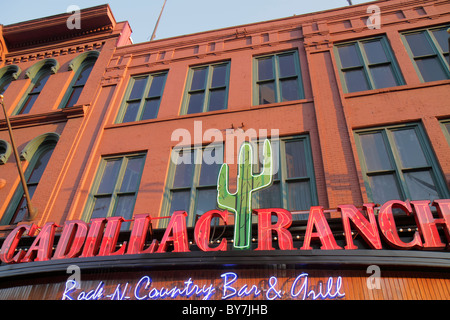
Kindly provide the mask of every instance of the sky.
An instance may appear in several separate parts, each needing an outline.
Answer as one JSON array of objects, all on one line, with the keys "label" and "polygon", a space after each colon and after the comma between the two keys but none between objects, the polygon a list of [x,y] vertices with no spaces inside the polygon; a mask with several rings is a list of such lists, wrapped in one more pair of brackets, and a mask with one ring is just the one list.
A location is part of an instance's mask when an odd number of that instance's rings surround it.
[{"label": "sky", "polygon": [[[341,7],[348,6],[348,0],[213,0],[167,0],[156,34],[155,39],[163,39],[181,35],[270,20]],[[165,0],[16,0],[0,0],[0,3],[7,4],[2,6],[0,12],[0,24],[6,25],[63,13],[67,12],[67,8],[72,5],[76,5],[82,9],[108,3],[117,22],[128,20],[133,31],[132,38],[134,43],[149,41],[163,4]],[[352,0],[353,4],[365,3],[370,0]]]}]

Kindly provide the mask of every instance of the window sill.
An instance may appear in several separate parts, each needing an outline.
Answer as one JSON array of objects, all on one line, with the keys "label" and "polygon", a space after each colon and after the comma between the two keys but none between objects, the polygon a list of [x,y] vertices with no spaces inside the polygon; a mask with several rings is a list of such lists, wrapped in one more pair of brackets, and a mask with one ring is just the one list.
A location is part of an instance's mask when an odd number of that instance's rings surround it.
[{"label": "window sill", "polygon": [[348,99],[360,97],[374,95],[384,93],[395,92],[400,91],[404,91],[431,87],[447,85],[450,84],[450,80],[439,80],[441,81],[436,81],[423,83],[414,85],[405,85],[387,88],[370,90],[352,93],[345,93],[344,96],[345,99]]}]

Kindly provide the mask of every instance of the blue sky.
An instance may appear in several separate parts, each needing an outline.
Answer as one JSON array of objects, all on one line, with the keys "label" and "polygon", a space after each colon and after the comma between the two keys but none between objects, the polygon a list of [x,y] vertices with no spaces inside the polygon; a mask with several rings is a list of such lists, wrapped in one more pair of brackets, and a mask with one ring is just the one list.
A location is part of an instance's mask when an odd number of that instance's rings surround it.
[{"label": "blue sky", "polygon": [[[160,39],[244,24],[269,20],[331,9],[348,5],[347,0],[315,0],[311,1],[301,0],[168,0],[156,34],[156,39]],[[164,0],[32,0],[13,0],[2,6],[0,13],[0,24],[6,25],[19,22],[57,14],[64,13],[70,5],[76,5],[81,8],[85,8],[107,3],[108,2],[117,21],[128,20],[133,31],[132,39],[135,43],[148,41],[151,35]],[[353,4],[358,4],[368,2],[367,0],[353,0]]]}]

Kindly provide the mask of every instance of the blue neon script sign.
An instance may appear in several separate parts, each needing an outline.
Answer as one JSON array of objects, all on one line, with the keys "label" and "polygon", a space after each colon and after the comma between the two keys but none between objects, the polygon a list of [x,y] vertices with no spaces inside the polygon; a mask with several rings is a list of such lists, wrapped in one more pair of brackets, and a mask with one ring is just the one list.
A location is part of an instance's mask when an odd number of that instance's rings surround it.
[{"label": "blue neon script sign", "polygon": [[217,299],[227,300],[227,299],[248,297],[255,298],[260,298],[268,300],[287,299],[311,300],[326,299],[337,299],[344,298],[345,294],[342,290],[342,279],[340,276],[335,279],[330,276],[325,284],[321,280],[315,284],[311,283],[308,273],[302,273],[296,277],[294,281],[286,286],[280,285],[278,277],[272,276],[267,281],[267,285],[264,289],[253,284],[237,285],[238,275],[233,272],[228,272],[221,275],[222,281],[220,286],[216,287],[212,284],[208,285],[198,285],[190,278],[180,286],[176,285],[170,288],[153,286],[152,277],[146,276],[141,277],[134,286],[128,282],[124,284],[120,283],[112,287],[115,288],[108,293],[104,282],[100,281],[96,288],[86,291],[77,289],[78,283],[74,280],[67,280],[65,286],[64,292],[61,300],[156,300],[182,298],[189,298],[193,297],[204,300]]}]

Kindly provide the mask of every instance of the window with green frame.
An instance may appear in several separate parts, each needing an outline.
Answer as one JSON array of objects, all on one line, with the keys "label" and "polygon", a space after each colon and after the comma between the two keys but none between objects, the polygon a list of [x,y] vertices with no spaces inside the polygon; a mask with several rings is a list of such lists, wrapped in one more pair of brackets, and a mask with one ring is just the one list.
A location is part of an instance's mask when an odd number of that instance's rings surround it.
[{"label": "window with green frame", "polygon": [[[132,218],[135,203],[144,166],[146,155],[142,153],[117,156],[103,157],[100,164],[89,198],[83,217],[85,221],[95,218],[103,217],[120,216],[127,220]],[[129,223],[124,223],[122,228],[127,230]]]},{"label": "window with green frame", "polygon": [[45,67],[40,70],[36,76],[32,81],[32,85],[25,98],[21,104],[20,108],[17,110],[16,114],[28,114],[39,96],[43,88],[51,75],[51,71],[49,67]]},{"label": "window with green frame", "polygon": [[389,200],[397,199],[404,200],[430,200],[448,197],[448,190],[425,134],[420,124],[410,124],[406,125],[395,126],[355,131],[356,143],[369,200],[381,204]]},{"label": "window with green frame", "polygon": [[[40,145],[32,156],[29,164],[24,174],[25,175],[27,187],[31,198],[32,198],[36,190],[45,170],[56,145],[56,141],[47,141]],[[21,222],[24,218],[27,212],[27,205],[22,185],[19,185],[6,210],[4,215],[1,220],[1,225],[12,225]]]},{"label": "window with green frame", "polygon": [[192,114],[226,109],[228,100],[229,74],[230,62],[221,62],[212,64],[192,67],[189,71],[183,103],[181,110],[181,114]]},{"label": "window with green frame", "polygon": [[[188,212],[187,222],[187,226],[193,226],[197,217],[210,210],[217,208],[217,179],[220,168],[223,163],[223,145],[219,144],[205,147],[183,148],[173,149],[171,159],[169,174],[167,179],[162,216],[171,216],[174,211],[182,210]],[[159,225],[160,228],[166,227],[169,219],[161,219]]]},{"label": "window with green frame", "polygon": [[163,93],[167,75],[167,71],[163,72],[160,72],[143,75],[135,76],[130,79],[123,103],[121,109],[115,123],[124,123],[157,118],[161,100]]},{"label": "window with green frame", "polygon": [[298,53],[297,51],[282,52],[282,53],[259,56],[254,59],[254,97],[253,99],[254,105],[260,105],[288,101],[303,99],[304,97]]},{"label": "window with green frame", "polygon": [[448,142],[450,145],[450,119],[446,119],[448,120],[443,120],[441,123],[442,129],[443,127],[444,135],[445,135]]},{"label": "window with green frame", "polygon": [[349,93],[404,85],[404,81],[389,43],[385,37],[375,37],[377,38],[364,39],[356,41],[340,44],[335,47],[335,51],[342,84],[345,92]]},{"label": "window with green frame", "polygon": [[449,63],[449,52],[448,35],[447,31],[448,26],[426,29],[408,32],[401,34],[408,52],[415,66],[417,72],[422,82],[436,81],[441,80],[450,79]]},{"label": "window with green frame", "polygon": [[74,78],[75,81],[71,84],[71,86],[66,95],[63,102],[63,106],[64,108],[73,106],[77,101],[80,95],[93,68],[96,61],[93,57],[85,60],[77,71]]},{"label": "window with green frame", "polygon": [[0,94],[3,94],[7,89],[13,80],[17,79],[17,78],[21,71],[20,68],[15,65],[9,65],[11,66],[7,66],[0,69]]},{"label": "window with green frame", "polygon": [[[274,159],[274,165],[273,184],[268,188],[254,193],[253,198],[254,208],[284,208],[290,211],[296,211],[309,210],[310,207],[318,204],[315,179],[309,136],[303,134],[302,136],[286,137],[275,140],[271,140]],[[294,220],[302,220],[308,218],[308,214],[294,214]],[[258,154],[262,155],[262,143],[258,143]],[[256,172],[260,172],[259,163],[255,168]]]}]

